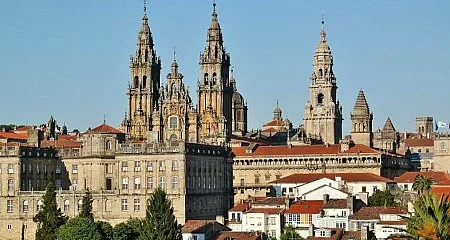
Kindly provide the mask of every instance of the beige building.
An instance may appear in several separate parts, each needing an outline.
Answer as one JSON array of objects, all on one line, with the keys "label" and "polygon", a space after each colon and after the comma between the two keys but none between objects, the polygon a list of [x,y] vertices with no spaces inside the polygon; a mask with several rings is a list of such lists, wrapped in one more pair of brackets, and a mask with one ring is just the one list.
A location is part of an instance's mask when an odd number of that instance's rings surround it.
[{"label": "beige building", "polygon": [[325,30],[324,27],[324,23],[322,20],[322,28],[320,34],[320,41],[315,51],[313,58],[313,72],[310,79],[309,92],[310,90],[310,98],[305,106],[304,113],[304,124],[306,132],[309,138],[320,139],[322,142],[330,144],[337,144],[342,138],[342,108],[337,98],[337,89],[336,78],[333,69],[333,58],[330,47],[327,43]]},{"label": "beige building", "polygon": [[83,134],[83,146],[81,156],[64,155],[64,151],[57,152],[51,149],[23,147],[18,143],[6,143],[0,146],[1,175],[0,207],[0,221],[4,227],[4,232],[9,232],[6,239],[19,239],[21,235],[26,239],[33,239],[37,224],[31,219],[42,206],[42,198],[48,179],[54,179],[57,190],[57,200],[62,211],[68,216],[72,217],[77,215],[81,208],[81,202],[86,190],[93,191],[93,211],[95,219],[109,222],[114,225],[131,217],[145,217],[146,202],[153,190],[160,186],[165,190],[172,202],[177,220],[182,223],[189,219],[215,219],[217,215],[225,216],[229,208],[233,206],[232,173],[232,161],[230,157],[230,150],[224,147],[172,141],[168,143],[124,143],[125,134],[107,125],[103,124]]},{"label": "beige building", "polygon": [[233,184],[235,192],[235,202],[248,198],[248,196],[264,196],[273,194],[270,182],[295,173],[371,173],[380,176],[391,178],[398,176],[410,169],[410,160],[402,156],[381,151],[371,148],[361,144],[354,144],[350,141],[343,141],[339,144],[332,145],[274,146],[260,146],[255,144],[245,147],[234,147],[233,150],[234,157],[233,162]]}]

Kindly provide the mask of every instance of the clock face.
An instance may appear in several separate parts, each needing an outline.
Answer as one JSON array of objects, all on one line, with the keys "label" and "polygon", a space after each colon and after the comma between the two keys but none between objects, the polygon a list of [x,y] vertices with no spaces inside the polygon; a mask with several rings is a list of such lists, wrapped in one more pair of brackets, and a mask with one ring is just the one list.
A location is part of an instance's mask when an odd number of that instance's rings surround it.
[{"label": "clock face", "polygon": [[317,109],[317,113],[321,113],[322,112],[322,108],[318,107]]}]

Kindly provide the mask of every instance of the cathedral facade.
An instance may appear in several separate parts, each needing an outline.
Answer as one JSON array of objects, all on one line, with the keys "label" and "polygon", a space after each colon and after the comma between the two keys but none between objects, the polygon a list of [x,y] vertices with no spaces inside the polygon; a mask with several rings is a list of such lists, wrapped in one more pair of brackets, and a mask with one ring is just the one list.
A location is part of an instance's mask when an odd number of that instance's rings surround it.
[{"label": "cathedral facade", "polygon": [[236,80],[230,69],[231,64],[230,55],[225,50],[222,32],[218,19],[215,3],[207,35],[206,44],[199,61],[200,73],[197,89],[198,104],[196,110],[193,105],[188,88],[183,81],[183,76],[179,71],[175,56],[171,67],[171,71],[167,76],[167,84],[161,88],[160,80],[161,62],[154,49],[153,38],[148,23],[148,16],[144,15],[141,29],[139,33],[136,54],[130,59],[130,67],[131,79],[128,90],[128,110],[120,128],[124,131],[129,139],[142,140],[149,142],[182,141],[196,143],[203,143],[221,145],[229,142],[232,132],[239,132],[244,135],[247,130],[247,104],[241,94],[237,91]]}]

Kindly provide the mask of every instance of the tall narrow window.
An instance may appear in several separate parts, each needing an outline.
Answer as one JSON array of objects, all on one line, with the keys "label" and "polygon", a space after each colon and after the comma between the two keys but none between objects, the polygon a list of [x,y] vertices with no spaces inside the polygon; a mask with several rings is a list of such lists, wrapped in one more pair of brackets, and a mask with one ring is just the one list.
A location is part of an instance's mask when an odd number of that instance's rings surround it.
[{"label": "tall narrow window", "polygon": [[140,177],[136,177],[134,180],[134,186],[135,190],[140,190],[141,188],[141,179]]},{"label": "tall narrow window", "polygon": [[140,211],[140,199],[134,199],[134,211]]},{"label": "tall narrow window", "polygon": [[135,76],[134,79],[134,88],[138,88],[139,86],[139,80],[138,76]]},{"label": "tall narrow window", "polygon": [[65,200],[64,203],[64,212],[69,212],[70,208],[70,201],[69,200]]},{"label": "tall narrow window", "polygon": [[147,177],[147,189],[153,189],[153,177]]},{"label": "tall narrow window", "polygon": [[324,97],[325,96],[321,93],[319,93],[317,97],[317,104],[319,105],[323,105]]},{"label": "tall narrow window", "polygon": [[147,161],[146,163],[147,167],[147,171],[153,171],[153,163],[151,161]]},{"label": "tall narrow window", "polygon": [[37,209],[36,207],[37,212],[41,211],[43,207],[43,201],[42,200],[38,200],[37,203]]},{"label": "tall narrow window", "polygon": [[124,190],[128,189],[128,178],[126,177],[122,179],[122,189]]},{"label": "tall narrow window", "polygon": [[164,171],[165,169],[165,162],[166,161],[163,160],[159,161],[159,169],[160,171]]},{"label": "tall narrow window", "polygon": [[176,129],[178,125],[178,121],[177,117],[173,116],[171,117],[170,118],[170,128],[172,129]]},{"label": "tall narrow window", "polygon": [[147,86],[147,77],[145,74],[143,77],[143,88],[146,88]]},{"label": "tall narrow window", "polygon": [[105,144],[105,149],[107,150],[111,150],[112,149],[112,145],[111,140],[107,140]]},{"label": "tall narrow window", "polygon": [[160,179],[160,185],[161,189],[165,190],[166,188],[166,181],[165,176],[161,176]]},{"label": "tall narrow window", "polygon": [[179,170],[178,160],[177,162],[177,160],[173,160],[172,163],[172,170],[175,171]]},{"label": "tall narrow window", "polygon": [[79,199],[78,202],[78,210],[77,208],[78,212],[81,212],[82,208],[82,201],[83,203],[82,199]]},{"label": "tall narrow window", "polygon": [[212,85],[215,85],[217,80],[217,75],[214,71],[212,79]]},{"label": "tall narrow window", "polygon": [[13,211],[13,200],[7,200],[7,211],[8,213],[12,213]]},{"label": "tall narrow window", "polygon": [[204,85],[208,85],[209,84],[208,73],[205,73],[204,76]]},{"label": "tall narrow window", "polygon": [[72,179],[72,189],[73,191],[77,191],[78,190],[77,186],[79,184],[77,183],[77,179]]},{"label": "tall narrow window", "polygon": [[134,164],[134,171],[137,172],[141,171],[141,162],[139,161],[135,161]]},{"label": "tall narrow window", "polygon": [[178,178],[179,177],[176,176],[172,177],[172,189],[174,190],[178,190],[178,189],[179,185],[178,187],[179,181],[178,183]]},{"label": "tall narrow window", "polygon": [[8,179],[8,192],[13,192],[14,190],[14,180],[12,179]]},{"label": "tall narrow window", "polygon": [[122,199],[121,202],[121,210],[123,211],[127,211],[128,209],[128,203],[127,199]]},{"label": "tall narrow window", "polygon": [[24,203],[23,204],[22,211],[24,212],[28,212],[29,210],[29,202],[30,201],[26,200],[22,202]]}]

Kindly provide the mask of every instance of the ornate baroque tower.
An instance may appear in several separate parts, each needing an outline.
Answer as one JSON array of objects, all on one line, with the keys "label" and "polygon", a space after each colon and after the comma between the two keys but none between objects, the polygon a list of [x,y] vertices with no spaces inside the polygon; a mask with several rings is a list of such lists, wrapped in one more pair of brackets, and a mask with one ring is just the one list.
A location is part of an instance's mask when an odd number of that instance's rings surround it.
[{"label": "ornate baroque tower", "polygon": [[358,94],[354,108],[351,114],[352,129],[351,134],[351,139],[357,144],[363,144],[367,146],[372,147],[373,146],[372,139],[372,127],[373,115],[370,111],[365,96],[364,91],[360,90]]},{"label": "ornate baroque tower", "polygon": [[200,141],[212,144],[221,144],[229,141],[232,128],[232,99],[233,89],[230,83],[229,75],[230,65],[230,56],[226,51],[223,44],[223,38],[220,26],[217,17],[216,9],[214,4],[211,23],[208,31],[205,49],[200,55],[200,76],[198,84],[198,111],[200,123],[200,127],[199,131],[200,137]]},{"label": "ornate baroque tower", "polygon": [[158,108],[153,111],[152,121],[153,121],[151,134],[149,137],[149,141],[165,142],[170,141],[176,141],[197,142],[197,113],[193,107],[191,97],[190,98],[188,87],[185,86],[183,82],[183,75],[178,70],[178,65],[174,54],[174,58],[171,67],[171,71],[167,76],[167,85],[160,88],[160,98]]},{"label": "ornate baroque tower", "polygon": [[142,19],[142,25],[138,37],[136,53],[130,58],[130,68],[131,80],[128,89],[128,114],[127,119],[124,120],[123,125],[127,125],[122,127],[131,139],[142,139],[147,138],[147,134],[151,129],[151,116],[152,110],[158,106],[160,79],[161,62],[154,49],[153,39],[148,22],[148,18],[146,13],[146,9],[144,6],[144,15]]},{"label": "ornate baroque tower", "polygon": [[236,82],[233,69],[231,69],[231,85],[233,90],[232,99],[232,130],[233,134],[237,134],[244,135],[247,131],[247,110],[248,112],[247,104],[244,99],[243,97],[237,90]]},{"label": "ornate baroque tower", "polygon": [[320,41],[315,51],[313,59],[313,72],[310,80],[310,99],[305,106],[304,123],[309,138],[316,139],[320,139],[325,143],[334,144],[338,143],[342,136],[342,108],[336,98],[337,87],[336,82],[336,78],[333,72],[333,59],[330,48],[327,43],[326,38],[326,34],[324,28],[324,23],[322,20],[322,27],[320,35]]}]

